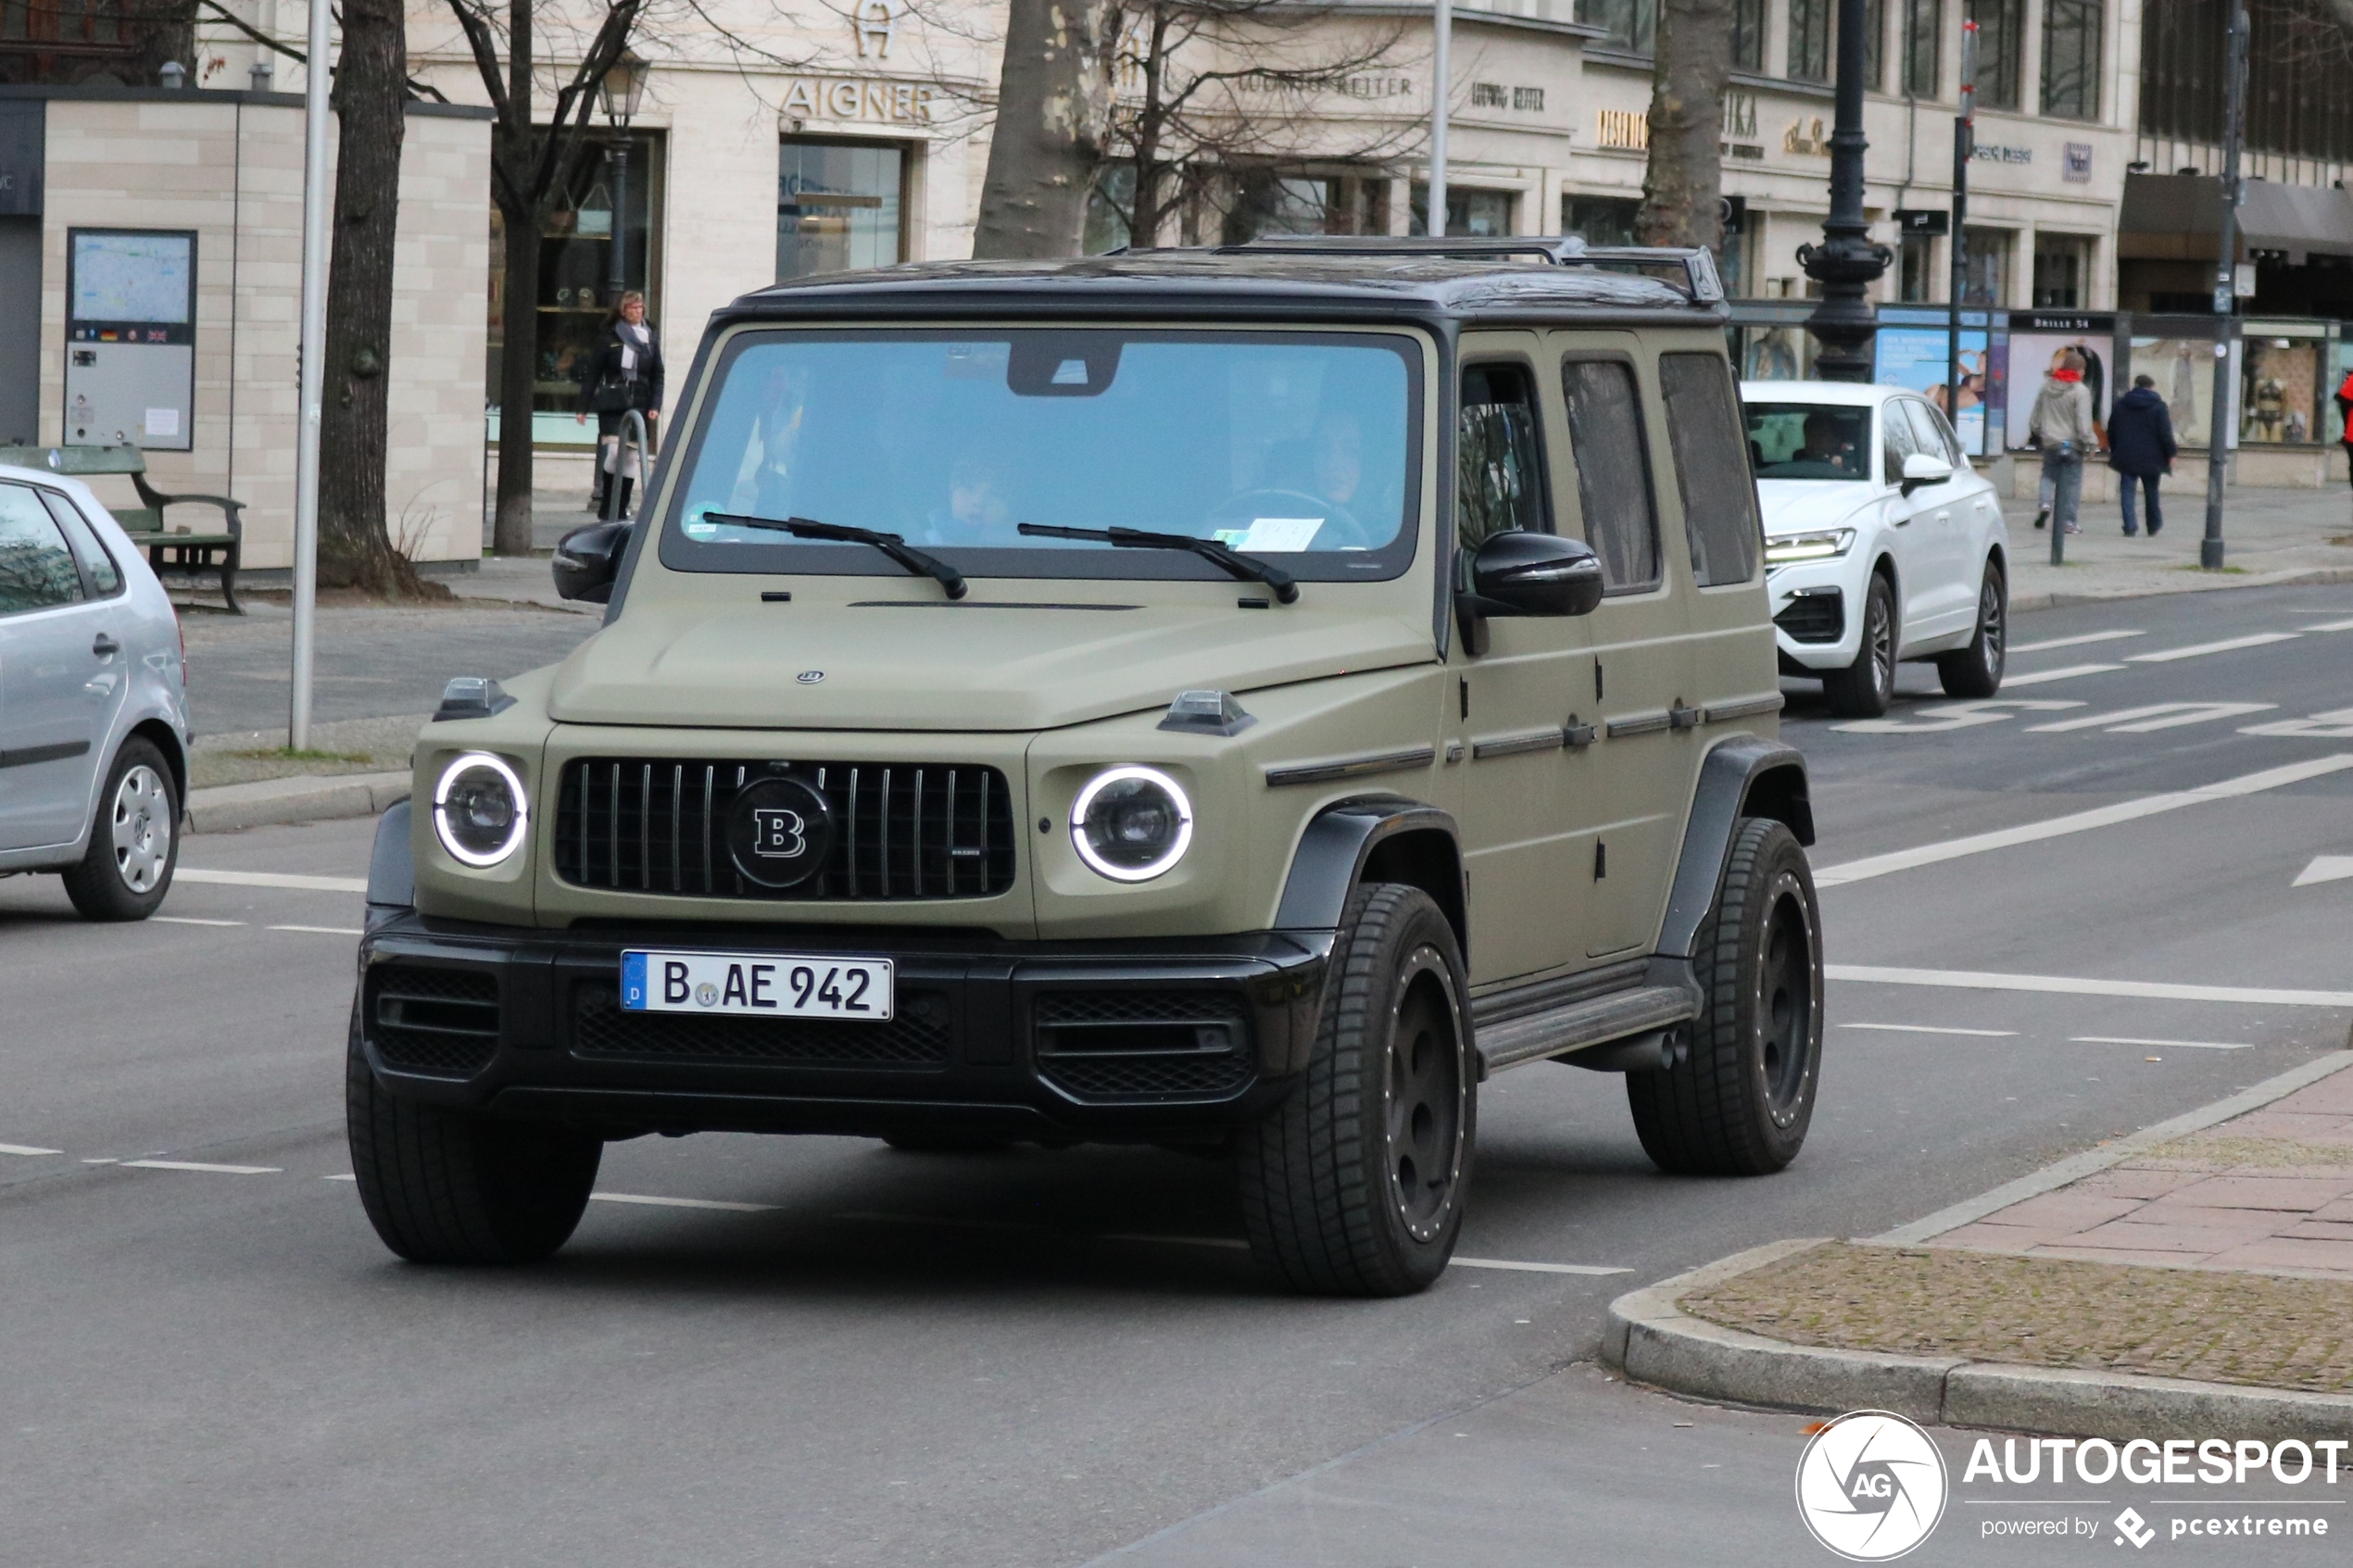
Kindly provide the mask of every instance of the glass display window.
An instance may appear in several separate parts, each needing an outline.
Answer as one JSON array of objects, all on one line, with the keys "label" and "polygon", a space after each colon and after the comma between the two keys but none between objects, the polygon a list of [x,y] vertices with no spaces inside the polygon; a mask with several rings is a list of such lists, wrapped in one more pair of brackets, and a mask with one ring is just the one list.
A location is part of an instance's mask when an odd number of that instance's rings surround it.
[{"label": "glass display window", "polygon": [[2322,342],[2309,338],[2261,335],[2250,332],[2244,341],[2238,435],[2242,444],[2302,445],[2319,441],[2322,428],[2320,405],[2324,390],[2320,384]]},{"label": "glass display window", "polygon": [[904,259],[906,153],[898,144],[865,141],[830,141],[786,136],[781,144],[775,273],[778,281],[828,272],[887,265]]}]

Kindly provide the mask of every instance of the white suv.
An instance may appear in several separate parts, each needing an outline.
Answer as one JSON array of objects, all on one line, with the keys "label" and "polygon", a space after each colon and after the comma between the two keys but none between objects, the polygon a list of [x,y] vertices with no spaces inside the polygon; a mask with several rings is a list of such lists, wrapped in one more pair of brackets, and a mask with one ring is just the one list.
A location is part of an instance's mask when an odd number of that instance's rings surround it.
[{"label": "white suv", "polygon": [[1991,697],[2002,683],[2006,637],[2008,533],[1992,485],[1970,468],[1941,411],[1917,395],[1897,387],[1813,382],[1749,382],[1742,385],[1747,435],[1764,520],[1772,607],[1783,673],[1820,677],[1833,712],[1849,717],[1877,717],[1889,706],[1898,660],[1933,659],[1945,692],[1958,697]]}]

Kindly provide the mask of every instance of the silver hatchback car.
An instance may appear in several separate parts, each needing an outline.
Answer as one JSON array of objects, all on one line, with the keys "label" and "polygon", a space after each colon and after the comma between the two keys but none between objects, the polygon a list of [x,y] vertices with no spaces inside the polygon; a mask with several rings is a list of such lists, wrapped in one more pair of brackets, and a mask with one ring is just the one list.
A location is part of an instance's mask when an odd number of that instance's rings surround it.
[{"label": "silver hatchback car", "polygon": [[175,865],[187,772],[188,732],[183,647],[173,606],[134,544],[81,482],[35,470],[0,465],[0,874],[59,872],[76,909],[92,920],[144,920],[164,900]]}]

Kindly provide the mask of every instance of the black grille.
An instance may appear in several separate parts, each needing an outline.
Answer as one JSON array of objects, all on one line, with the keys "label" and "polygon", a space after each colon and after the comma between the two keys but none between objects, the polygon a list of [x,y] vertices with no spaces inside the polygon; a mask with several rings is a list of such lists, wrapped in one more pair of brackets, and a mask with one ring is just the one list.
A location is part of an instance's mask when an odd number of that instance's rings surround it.
[{"label": "black grille", "polygon": [[872,1023],[623,1011],[613,986],[590,984],[576,987],[573,1051],[580,1057],[765,1063],[829,1067],[932,1069],[944,1066],[950,1058],[951,1035],[949,1000],[937,992],[901,990],[891,1021]]},{"label": "black grille", "polygon": [[1843,633],[1843,595],[1836,590],[1796,596],[1774,618],[1775,624],[1798,643],[1829,644],[1837,642]]},{"label": "black grille", "polygon": [[501,1024],[497,977],[492,972],[380,965],[368,975],[365,1006],[371,1038],[386,1064],[401,1070],[440,1076],[470,1077],[486,1066],[497,1050]]},{"label": "black grille", "polygon": [[[840,900],[926,899],[994,896],[1009,889],[1014,877],[1014,834],[1012,797],[1001,772],[987,766],[581,759],[564,767],[557,804],[555,867],[558,877],[578,886],[692,897]],[[837,826],[826,864],[791,889],[768,889],[739,876],[726,846],[726,818],[738,790],[774,771],[787,771],[824,795]]]},{"label": "black grille", "polygon": [[1239,998],[1212,992],[1048,993],[1036,998],[1032,1008],[1039,1077],[1075,1098],[1088,1102],[1219,1098],[1240,1090],[1252,1078],[1252,1063],[1246,1012]]}]

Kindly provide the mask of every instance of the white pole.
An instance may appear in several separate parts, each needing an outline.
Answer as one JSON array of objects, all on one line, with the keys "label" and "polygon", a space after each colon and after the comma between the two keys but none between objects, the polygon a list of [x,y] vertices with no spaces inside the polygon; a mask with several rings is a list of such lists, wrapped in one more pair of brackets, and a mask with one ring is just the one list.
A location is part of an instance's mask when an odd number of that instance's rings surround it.
[{"label": "white pole", "polygon": [[327,139],[330,86],[329,31],[331,0],[309,0],[306,100],[299,377],[299,411],[294,553],[293,659],[289,746],[296,749],[308,749],[311,717],[317,575],[321,427],[325,351],[327,272],[329,261]]},{"label": "white pole", "polygon": [[1435,6],[1432,70],[1431,151],[1428,195],[1428,232],[1434,237],[1445,235],[1447,220],[1447,129],[1451,76],[1450,62],[1452,0],[1434,0]]}]

